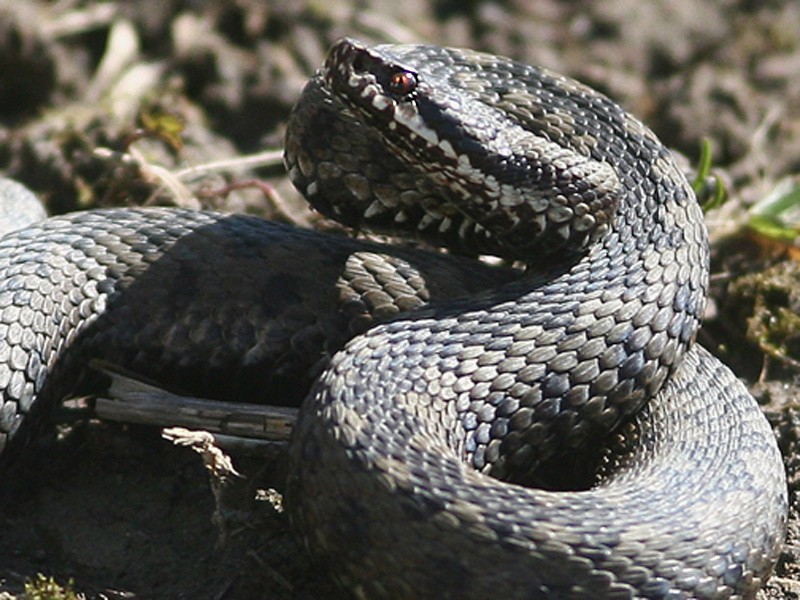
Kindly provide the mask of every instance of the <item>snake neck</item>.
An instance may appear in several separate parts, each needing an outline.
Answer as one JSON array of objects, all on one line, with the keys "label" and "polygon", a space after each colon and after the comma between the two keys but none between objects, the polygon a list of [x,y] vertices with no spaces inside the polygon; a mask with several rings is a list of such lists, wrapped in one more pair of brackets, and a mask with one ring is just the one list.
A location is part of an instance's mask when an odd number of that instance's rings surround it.
[{"label": "snake neck", "polygon": [[[309,83],[292,116],[286,138],[286,163],[294,183],[320,211],[357,228],[412,234],[457,251],[495,254],[527,263],[527,276],[484,297],[428,308],[374,330],[348,347],[341,360],[367,380],[391,367],[395,384],[375,381],[381,392],[363,403],[362,389],[342,388],[343,397],[369,414],[376,404],[409,401],[417,408],[427,399],[447,397],[453,403],[443,437],[460,440],[457,445],[476,468],[502,477],[529,470],[556,448],[574,448],[615,427],[659,390],[695,337],[704,307],[708,261],[706,234],[694,194],[668,152],[648,129],[605,97],[573,80],[506,59],[465,50],[417,46],[365,46],[345,39],[333,47],[324,68]],[[428,368],[420,367],[415,350],[425,343]]]}]

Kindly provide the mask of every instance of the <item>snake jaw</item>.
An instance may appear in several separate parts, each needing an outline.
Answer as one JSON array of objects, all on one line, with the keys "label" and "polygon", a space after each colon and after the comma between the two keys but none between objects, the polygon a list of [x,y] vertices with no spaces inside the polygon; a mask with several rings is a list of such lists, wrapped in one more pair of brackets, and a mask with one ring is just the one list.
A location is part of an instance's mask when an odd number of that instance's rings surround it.
[{"label": "snake jaw", "polygon": [[[357,175],[347,166],[321,169],[335,174],[317,173],[315,181],[293,174],[294,181],[320,211],[359,229],[414,235],[463,252],[493,254],[512,259],[537,260],[544,254],[579,255],[593,241],[605,235],[620,199],[620,185],[613,166],[587,155],[585,148],[551,140],[546,128],[546,116],[531,117],[530,124],[508,119],[504,112],[475,90],[475,74],[463,68],[446,83],[437,68],[425,63],[429,47],[366,46],[352,39],[337,41],[315,80],[316,92],[325,95],[331,107],[325,118],[339,122],[343,128],[359,127],[369,149],[358,160],[373,165],[385,171],[403,170],[414,174],[414,180],[397,187],[392,174],[388,183]],[[323,145],[312,141],[289,144],[291,134],[287,135],[287,161],[303,147]],[[450,50],[438,67],[464,62],[459,50]],[[307,129],[307,137],[324,138],[316,126]],[[519,68],[514,62],[503,68]],[[454,93],[443,90],[454,86]]]}]

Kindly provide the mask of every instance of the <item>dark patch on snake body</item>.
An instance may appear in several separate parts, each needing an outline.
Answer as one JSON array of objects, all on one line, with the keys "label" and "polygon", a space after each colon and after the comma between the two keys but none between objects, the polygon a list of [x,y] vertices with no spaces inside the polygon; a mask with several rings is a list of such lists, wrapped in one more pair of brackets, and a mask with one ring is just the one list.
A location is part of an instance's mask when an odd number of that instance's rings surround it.
[{"label": "dark patch on snake body", "polygon": [[[278,404],[298,404],[314,377],[346,340],[381,319],[436,298],[470,294],[514,276],[511,272],[486,267],[475,272],[471,262],[310,232],[250,217],[169,209],[120,209],[82,213],[52,219],[0,237],[0,318],[5,366],[0,372],[3,387],[0,408],[0,449],[32,411],[45,411],[53,402],[70,394],[93,389],[94,381],[82,368],[91,358],[100,358],[180,390],[230,400]],[[384,289],[379,307],[372,304],[371,290]]]}]

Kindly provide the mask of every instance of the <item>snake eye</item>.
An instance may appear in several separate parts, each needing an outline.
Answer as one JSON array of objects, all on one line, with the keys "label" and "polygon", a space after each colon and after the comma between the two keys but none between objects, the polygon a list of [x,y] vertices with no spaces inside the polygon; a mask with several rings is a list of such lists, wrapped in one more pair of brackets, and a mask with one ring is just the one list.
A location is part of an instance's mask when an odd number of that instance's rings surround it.
[{"label": "snake eye", "polygon": [[405,96],[413,92],[417,86],[417,79],[414,73],[407,71],[398,71],[391,76],[388,83],[388,90],[393,94],[399,96]]}]

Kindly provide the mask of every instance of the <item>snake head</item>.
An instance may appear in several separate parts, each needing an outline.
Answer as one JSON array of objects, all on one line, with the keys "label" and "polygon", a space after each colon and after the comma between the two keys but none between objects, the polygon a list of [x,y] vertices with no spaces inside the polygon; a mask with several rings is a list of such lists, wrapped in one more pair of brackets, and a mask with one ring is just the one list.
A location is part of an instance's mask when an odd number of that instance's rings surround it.
[{"label": "snake head", "polygon": [[293,181],[314,206],[329,217],[361,229],[417,236],[438,245],[471,254],[491,254],[522,261],[538,260],[542,254],[583,252],[591,241],[607,233],[622,192],[615,166],[591,154],[586,136],[568,136],[563,123],[580,118],[555,102],[541,84],[551,75],[512,61],[470,51],[417,45],[383,45],[370,47],[346,38],[331,47],[325,65],[307,86],[290,121],[286,142],[286,162]]}]

